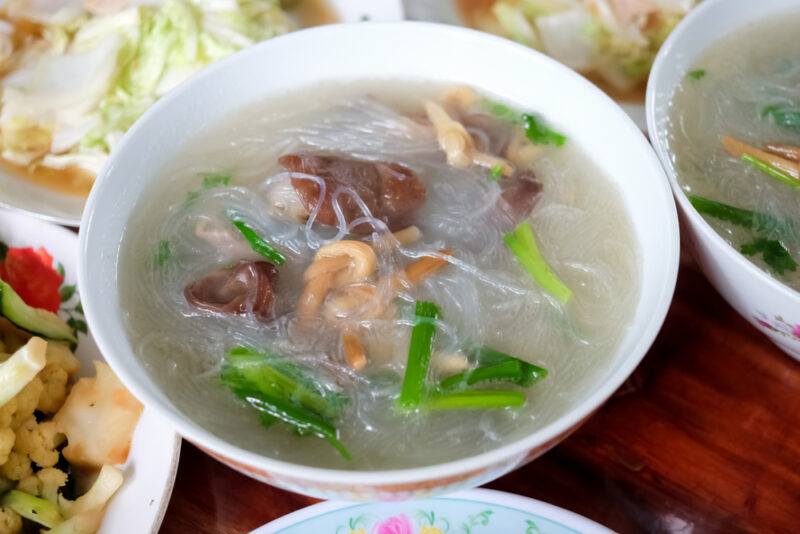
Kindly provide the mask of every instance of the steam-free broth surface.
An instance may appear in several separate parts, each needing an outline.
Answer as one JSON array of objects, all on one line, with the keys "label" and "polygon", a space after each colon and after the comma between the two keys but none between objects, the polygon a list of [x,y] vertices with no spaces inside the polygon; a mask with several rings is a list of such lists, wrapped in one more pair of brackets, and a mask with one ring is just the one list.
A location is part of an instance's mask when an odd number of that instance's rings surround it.
[{"label": "steam-free broth surface", "polygon": [[[124,236],[119,271],[121,298],[131,342],[153,379],[185,415],[229,442],[274,458],[319,467],[354,469],[391,469],[417,467],[467,457],[516,440],[555,419],[592,388],[592,377],[607,371],[614,351],[626,330],[639,294],[640,263],[635,238],[619,193],[567,136],[564,145],[520,143],[518,125],[494,122],[457,109],[471,92],[416,82],[376,81],[317,87],[265,101],[207,129],[189,141],[138,205]],[[425,394],[430,394],[439,379],[458,370],[469,347],[487,346],[548,369],[547,377],[526,388],[490,383],[479,388],[523,391],[527,403],[521,408],[470,410],[399,410],[397,404],[406,368],[416,300],[433,302],[440,308]],[[321,209],[313,226],[293,219],[290,207],[274,204],[299,171],[287,172],[288,154],[322,155],[362,162],[389,162],[395,178],[399,168],[414,174],[425,190],[423,202],[411,212],[390,211],[385,197],[374,204],[387,213],[388,227],[349,218],[351,208],[361,217],[360,204],[341,200],[351,234],[323,224]],[[316,383],[349,399],[336,425],[339,439],[353,456],[350,462],[317,436],[299,436],[284,424],[261,425],[258,412],[236,397],[219,379],[226,352],[237,346],[268,349],[312,371]],[[318,248],[331,239],[364,242],[376,250],[375,294],[384,299],[380,313],[334,323],[325,318],[334,294],[329,294],[320,314],[306,324],[297,316]],[[245,277],[270,277],[277,271],[277,282],[270,308],[248,309],[247,314],[217,313],[189,304],[192,299],[202,300],[204,288],[193,283],[242,259],[258,259],[244,239],[217,239],[234,227],[225,218],[232,208],[286,258],[282,265],[240,273]],[[475,160],[492,152],[515,155],[514,171],[471,163],[461,167],[449,164],[423,105],[428,100],[471,123],[469,131],[475,146],[486,149]],[[565,304],[546,291],[521,266],[502,238],[519,223],[530,223],[546,262],[572,294]],[[448,259],[418,283],[400,288],[385,282],[430,254]],[[534,205],[499,213],[499,200],[523,170],[535,177],[536,189],[515,189],[517,199],[530,195]],[[343,345],[351,332],[366,352],[366,367],[354,368]],[[418,228],[421,238],[401,246],[388,233],[410,223]],[[517,135],[498,150],[503,133]],[[478,96],[469,109],[482,109],[483,97]],[[357,164],[369,176],[371,164]],[[504,220],[509,213],[524,220]]]},{"label": "steam-free broth surface", "polygon": [[[759,267],[795,290],[800,289],[800,274],[795,263],[800,257],[800,159],[793,159],[791,147],[800,155],[800,44],[796,30],[800,21],[800,10],[752,24],[720,40],[702,54],[674,94],[668,126],[668,143],[681,184],[686,193],[749,212],[744,225],[718,216],[717,205],[711,205],[704,214],[705,219],[722,237]],[[781,179],[756,167],[750,155],[763,162],[786,168]]]}]

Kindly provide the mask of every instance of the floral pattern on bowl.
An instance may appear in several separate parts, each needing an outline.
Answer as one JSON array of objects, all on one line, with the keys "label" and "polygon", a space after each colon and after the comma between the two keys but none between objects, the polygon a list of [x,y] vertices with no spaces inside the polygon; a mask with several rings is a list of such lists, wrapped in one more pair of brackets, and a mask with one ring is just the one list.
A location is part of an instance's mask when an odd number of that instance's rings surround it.
[{"label": "floral pattern on bowl", "polygon": [[255,534],[298,534],[307,532],[338,534],[488,534],[497,532],[529,534],[608,533],[606,528],[576,514],[536,500],[495,491],[479,489],[418,501],[401,502],[349,503],[326,502],[318,504],[291,514],[258,529]]},{"label": "floral pattern on bowl", "polygon": [[788,322],[781,316],[777,315],[771,319],[765,314],[760,312],[754,317],[754,321],[763,328],[770,332],[795,341],[800,341],[800,323],[792,324]]}]

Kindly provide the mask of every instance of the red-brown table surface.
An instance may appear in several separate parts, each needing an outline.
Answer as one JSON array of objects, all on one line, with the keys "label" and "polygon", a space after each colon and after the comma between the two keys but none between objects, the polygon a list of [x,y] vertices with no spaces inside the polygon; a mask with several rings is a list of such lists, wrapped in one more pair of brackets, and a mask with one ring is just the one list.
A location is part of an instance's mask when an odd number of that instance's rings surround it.
[{"label": "red-brown table surface", "polygon": [[[604,406],[574,434],[544,456],[486,486],[531,497],[577,512],[620,532],[775,532],[800,533],[800,365],[782,353],[729,307],[691,262],[685,259],[682,264],[674,300],[660,335],[636,372]],[[230,469],[184,442],[175,489],[162,526],[163,533],[243,533],[317,501],[256,482]]]}]

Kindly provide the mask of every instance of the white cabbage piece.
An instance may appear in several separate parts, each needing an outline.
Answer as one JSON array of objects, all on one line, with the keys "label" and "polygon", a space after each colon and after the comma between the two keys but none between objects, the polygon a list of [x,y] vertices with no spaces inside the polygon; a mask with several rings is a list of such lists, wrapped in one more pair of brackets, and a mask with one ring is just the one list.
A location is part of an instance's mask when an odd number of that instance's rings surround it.
[{"label": "white cabbage piece", "polygon": [[117,54],[122,42],[116,35],[110,35],[99,45],[85,52],[56,55],[41,53],[22,67],[9,74],[3,81],[3,107],[0,113],[0,126],[4,147],[3,156],[26,165],[50,150],[54,132],[66,130],[84,123],[108,90],[116,70]]},{"label": "white cabbage piece", "polygon": [[63,25],[68,24],[74,21],[84,13],[83,0],[7,0],[6,5],[6,11],[11,18],[17,19],[26,19],[40,24],[55,25]]},{"label": "white cabbage piece", "polygon": [[549,15],[541,16],[536,19],[536,24],[542,44],[544,52],[558,61],[576,70],[585,70],[591,68],[597,50],[586,32],[586,28],[591,22],[591,17],[585,9],[579,7]]},{"label": "white cabbage piece", "polygon": [[0,364],[0,408],[13,398],[43,369],[46,363],[46,354],[47,342],[38,337],[33,337],[6,360]]},{"label": "white cabbage piece", "polygon": [[89,491],[74,501],[70,501],[59,495],[58,500],[61,514],[67,519],[50,530],[41,531],[47,534],[93,534],[99,529],[102,522],[104,511],[109,501],[122,485],[124,476],[120,470],[110,465],[103,465],[96,480]]}]

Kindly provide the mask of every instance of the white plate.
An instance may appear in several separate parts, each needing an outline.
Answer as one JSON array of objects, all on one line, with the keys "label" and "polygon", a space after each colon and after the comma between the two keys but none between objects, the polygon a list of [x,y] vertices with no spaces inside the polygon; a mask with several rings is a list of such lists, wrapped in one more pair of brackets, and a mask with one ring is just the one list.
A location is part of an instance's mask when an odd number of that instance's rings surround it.
[{"label": "white plate", "polygon": [[[0,206],[21,211],[45,220],[68,226],[78,227],[86,199],[82,197],[60,193],[29,182],[17,176],[0,170]],[[357,22],[367,20],[373,22],[389,22],[403,20],[403,8],[401,0],[327,0],[327,4],[332,8],[342,22]]]},{"label": "white plate", "polygon": [[367,534],[448,534],[452,533],[489,534],[501,532],[508,534],[607,534],[613,532],[605,527],[580,515],[540,501],[512,494],[486,489],[476,489],[418,501],[370,503],[323,502],[292,513],[259,528],[252,534]]},{"label": "white plate", "polygon": [[[113,498],[107,510],[99,534],[138,533],[156,533],[161,523],[172,491],[177,468],[181,443],[180,438],[161,416],[145,407],[134,434],[130,455],[126,464],[121,466],[125,479],[123,486]],[[67,229],[21,214],[0,210],[0,240],[12,247],[44,247],[53,257],[55,262],[64,265],[66,284],[75,284],[77,271],[77,235]],[[94,375],[93,361],[103,359],[92,337],[80,334],[76,354],[81,362],[81,375]]]},{"label": "white plate", "polygon": [[[464,22],[460,15],[455,0],[403,0],[406,17],[410,20],[430,21],[463,26]],[[647,127],[644,102],[638,103],[616,101],[641,130],[647,132]]]}]

